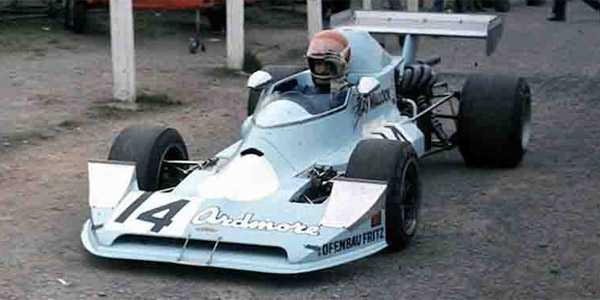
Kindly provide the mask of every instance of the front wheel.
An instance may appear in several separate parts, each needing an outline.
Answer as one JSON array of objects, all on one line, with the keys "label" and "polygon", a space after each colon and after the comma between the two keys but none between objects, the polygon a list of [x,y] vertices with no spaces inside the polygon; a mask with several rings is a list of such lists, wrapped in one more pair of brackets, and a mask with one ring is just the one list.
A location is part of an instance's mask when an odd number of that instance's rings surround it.
[{"label": "front wheel", "polygon": [[173,128],[162,126],[130,126],[121,131],[115,140],[110,150],[108,158],[110,160],[136,162],[136,175],[139,189],[145,191],[156,191],[172,187],[179,183],[181,177],[176,176],[178,170],[171,170],[169,166],[163,163],[166,160],[188,160],[188,155],[186,146],[180,134]]},{"label": "front wheel", "polygon": [[386,242],[391,250],[400,250],[405,249],[416,233],[418,225],[420,206],[420,183],[418,175],[418,167],[417,156],[410,143],[379,139],[370,139],[359,142],[352,153],[347,166],[346,177],[352,178],[385,181],[387,182],[385,209]]},{"label": "front wheel", "polygon": [[467,165],[474,166],[509,167],[517,166],[521,161],[526,151],[529,142],[531,131],[531,94],[530,89],[525,79],[519,77],[488,75],[474,75],[469,78],[463,88],[462,95],[460,102],[457,137],[459,149]]}]

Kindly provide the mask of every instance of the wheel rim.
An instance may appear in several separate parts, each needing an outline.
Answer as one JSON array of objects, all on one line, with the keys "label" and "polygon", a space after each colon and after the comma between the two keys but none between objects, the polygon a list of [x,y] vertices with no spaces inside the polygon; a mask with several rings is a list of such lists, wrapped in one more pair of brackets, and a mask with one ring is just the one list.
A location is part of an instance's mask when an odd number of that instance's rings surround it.
[{"label": "wheel rim", "polygon": [[177,175],[181,173],[181,170],[174,165],[167,164],[163,164],[164,160],[183,160],[187,159],[185,156],[183,150],[176,146],[171,145],[163,152],[159,166],[159,170],[158,181],[159,190],[170,188],[176,186],[180,181]]},{"label": "wheel rim", "polygon": [[401,199],[400,204],[401,219],[402,229],[406,235],[412,235],[416,231],[418,223],[419,197],[419,193],[418,176],[416,164],[413,162],[409,162],[403,170],[402,178],[405,180],[400,180],[400,195]]},{"label": "wheel rim", "polygon": [[522,92],[524,98],[522,102],[522,114],[521,119],[522,117],[521,124],[522,124],[521,141],[522,150],[525,151],[528,145],[530,139],[531,133],[531,97],[528,89]]}]

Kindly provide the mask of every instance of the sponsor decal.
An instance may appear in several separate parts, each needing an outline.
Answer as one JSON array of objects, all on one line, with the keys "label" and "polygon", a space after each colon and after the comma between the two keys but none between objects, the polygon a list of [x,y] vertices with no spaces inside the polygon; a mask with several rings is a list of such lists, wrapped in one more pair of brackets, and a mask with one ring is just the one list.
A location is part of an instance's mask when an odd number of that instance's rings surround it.
[{"label": "sponsor decal", "polygon": [[[148,222],[154,224],[150,231],[157,233],[161,231],[164,228],[172,224],[174,217],[191,201],[182,199],[152,209],[139,214],[137,220]],[[152,196],[153,192],[146,192],[139,197],[133,202],[116,218],[114,222],[119,223],[125,223],[138,208],[147,200]]]},{"label": "sponsor decal", "polygon": [[319,234],[319,226],[309,226],[299,222],[291,223],[283,222],[279,223],[262,220],[255,220],[253,213],[245,213],[242,217],[238,218],[231,217],[221,212],[219,207],[210,207],[198,213],[191,221],[193,225],[201,225],[205,224],[212,225],[217,225],[225,227],[258,230],[265,231],[288,232],[296,234],[301,234],[315,236]]},{"label": "sponsor decal", "polygon": [[354,107],[355,115],[357,122],[363,115],[367,113],[371,110],[381,105],[386,102],[393,101],[391,89],[383,89],[372,93],[367,95],[359,96]]},{"label": "sponsor decal", "polygon": [[376,229],[368,231],[355,235],[342,239],[338,240],[325,244],[318,248],[318,256],[327,256],[350,250],[356,247],[379,241],[384,240],[384,229],[385,228],[381,227]]}]

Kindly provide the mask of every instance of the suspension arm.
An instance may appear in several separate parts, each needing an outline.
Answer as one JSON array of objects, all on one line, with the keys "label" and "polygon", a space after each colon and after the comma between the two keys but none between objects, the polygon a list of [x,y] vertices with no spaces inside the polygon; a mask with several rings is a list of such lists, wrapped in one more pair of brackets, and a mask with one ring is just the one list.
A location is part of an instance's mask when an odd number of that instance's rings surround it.
[{"label": "suspension arm", "polygon": [[425,109],[416,115],[409,119],[402,123],[415,122],[417,119],[430,112],[441,105],[449,100],[454,98],[457,97],[458,93],[456,92],[451,92],[453,93],[448,93],[444,95],[442,99],[437,102],[426,109]]}]

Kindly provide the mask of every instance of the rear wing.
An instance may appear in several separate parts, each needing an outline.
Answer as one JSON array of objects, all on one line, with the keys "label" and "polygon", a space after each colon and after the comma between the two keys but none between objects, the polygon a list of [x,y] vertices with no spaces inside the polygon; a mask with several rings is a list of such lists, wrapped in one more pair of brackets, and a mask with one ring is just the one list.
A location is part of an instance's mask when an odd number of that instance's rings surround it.
[{"label": "rear wing", "polygon": [[494,51],[501,37],[503,29],[502,19],[500,16],[486,15],[456,14],[430,13],[419,13],[384,11],[349,11],[349,10],[333,15],[330,22],[332,28],[353,28],[375,33],[384,33],[408,35],[423,36],[437,36],[454,37],[477,38],[486,39],[486,52],[488,56]]}]

